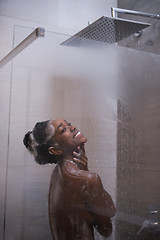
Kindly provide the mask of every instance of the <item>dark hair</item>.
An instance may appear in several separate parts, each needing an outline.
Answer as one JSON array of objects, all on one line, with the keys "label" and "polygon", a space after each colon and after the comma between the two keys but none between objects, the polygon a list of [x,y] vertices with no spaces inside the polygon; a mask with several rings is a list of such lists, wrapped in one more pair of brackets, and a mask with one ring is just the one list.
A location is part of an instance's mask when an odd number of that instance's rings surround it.
[{"label": "dark hair", "polygon": [[53,125],[50,125],[50,120],[46,121],[40,122],[38,122],[33,129],[33,131],[30,131],[26,133],[24,138],[23,141],[24,144],[28,150],[34,157],[36,162],[39,164],[43,165],[49,163],[54,163],[56,164],[59,160],[60,157],[59,156],[50,154],[48,150],[50,146],[55,147],[59,146],[58,145],[56,142],[55,143],[53,138],[54,134],[54,129]]}]

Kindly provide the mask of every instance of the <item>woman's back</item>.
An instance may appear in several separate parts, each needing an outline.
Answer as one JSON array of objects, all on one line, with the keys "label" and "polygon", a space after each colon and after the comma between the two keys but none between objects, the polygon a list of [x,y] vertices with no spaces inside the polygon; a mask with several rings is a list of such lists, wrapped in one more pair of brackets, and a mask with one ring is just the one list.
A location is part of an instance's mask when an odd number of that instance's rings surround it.
[{"label": "woman's back", "polygon": [[89,184],[87,178],[89,172],[85,171],[77,170],[76,166],[71,163],[70,161],[66,162],[62,165],[58,164],[54,170],[51,180],[49,198],[49,206],[50,223],[54,240],[74,240],[78,239],[79,240],[83,239],[90,240],[94,239],[93,234],[93,227],[94,223],[92,214],[90,213],[89,204],[88,206],[89,198]]}]

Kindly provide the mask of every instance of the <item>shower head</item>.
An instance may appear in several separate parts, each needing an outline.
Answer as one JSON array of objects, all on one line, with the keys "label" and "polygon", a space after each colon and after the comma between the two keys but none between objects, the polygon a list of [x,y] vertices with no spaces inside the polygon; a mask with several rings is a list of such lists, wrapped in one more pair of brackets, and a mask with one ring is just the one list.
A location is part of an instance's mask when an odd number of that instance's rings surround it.
[{"label": "shower head", "polygon": [[78,47],[82,46],[83,47],[95,44],[99,42],[104,43],[114,43],[118,42],[124,38],[125,38],[149,26],[151,24],[138,22],[128,20],[115,18],[111,18],[103,16],[79,32],[62,43],[61,44],[61,45],[70,46],[74,46]]}]

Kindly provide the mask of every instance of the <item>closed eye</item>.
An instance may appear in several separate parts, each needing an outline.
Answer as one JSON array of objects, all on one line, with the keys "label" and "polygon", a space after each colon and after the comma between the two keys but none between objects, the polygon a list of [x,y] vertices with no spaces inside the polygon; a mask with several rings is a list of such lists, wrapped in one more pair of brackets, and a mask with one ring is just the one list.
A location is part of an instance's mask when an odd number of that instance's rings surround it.
[{"label": "closed eye", "polygon": [[66,128],[64,128],[61,130],[61,134],[62,133],[66,132]]}]

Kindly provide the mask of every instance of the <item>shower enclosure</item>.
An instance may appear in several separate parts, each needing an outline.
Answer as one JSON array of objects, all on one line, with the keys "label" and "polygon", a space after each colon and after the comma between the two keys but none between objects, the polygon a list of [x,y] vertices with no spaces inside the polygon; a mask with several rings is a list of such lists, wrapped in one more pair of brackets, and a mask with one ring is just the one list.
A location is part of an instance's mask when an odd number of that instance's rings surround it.
[{"label": "shower enclosure", "polygon": [[[74,123],[86,136],[88,140],[86,144],[86,153],[89,160],[89,169],[99,174],[106,190],[110,193],[117,208],[117,212],[113,220],[113,232],[109,240],[159,239],[159,234],[160,188],[159,179],[160,175],[159,148],[160,133],[159,128],[159,107],[160,102],[159,97],[160,84],[159,79],[159,64],[160,56],[153,54],[111,45],[107,45],[99,49],[70,48],[59,45],[71,36],[53,32],[46,31],[45,38],[39,38],[26,48],[10,62],[3,66],[0,73],[1,79],[0,83],[2,92],[0,97],[1,113],[1,152],[0,187],[1,201],[0,232],[2,240],[27,240],[44,239],[51,240],[48,217],[48,193],[50,177],[54,166],[50,165],[44,166],[38,166],[23,146],[23,136],[38,121],[61,117]],[[18,26],[14,26],[13,47],[23,41],[34,29]],[[95,239],[105,239],[95,232]]]}]

